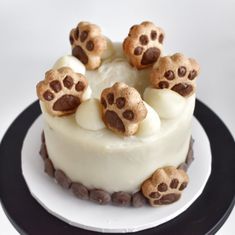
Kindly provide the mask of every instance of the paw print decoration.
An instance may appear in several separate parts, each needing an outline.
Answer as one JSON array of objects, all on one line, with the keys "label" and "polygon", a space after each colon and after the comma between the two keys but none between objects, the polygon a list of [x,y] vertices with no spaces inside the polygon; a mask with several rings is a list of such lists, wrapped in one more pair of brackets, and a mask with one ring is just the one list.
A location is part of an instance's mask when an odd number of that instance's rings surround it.
[{"label": "paw print decoration", "polygon": [[142,192],[144,196],[148,199],[151,205],[155,207],[156,206],[161,205],[170,204],[178,200],[181,196],[183,190],[187,187],[189,180],[189,178],[186,172],[180,169],[175,168],[175,167],[170,166],[168,167],[160,168],[156,171],[154,173],[151,178],[145,181],[142,185]]},{"label": "paw print decoration", "polygon": [[101,63],[101,59],[102,55],[106,49],[107,47],[107,40],[101,33],[101,29],[97,25],[89,23],[90,22],[80,22],[77,26],[77,27],[71,30],[70,35],[70,43],[72,47],[72,55],[76,57],[85,65],[87,69],[95,69],[99,67]]},{"label": "paw print decoration", "polygon": [[105,124],[108,128],[117,133],[125,136],[129,136],[133,135],[137,132],[140,122],[145,118],[147,114],[147,110],[140,96],[140,95],[136,89],[125,84],[120,82],[116,82],[112,87],[104,89],[101,95],[102,113],[102,117]]},{"label": "paw print decoration", "polygon": [[126,55],[132,65],[138,69],[142,69],[150,66],[154,64],[159,58],[162,52],[164,36],[164,31],[160,28],[156,26],[151,22],[144,21],[139,25],[135,25],[131,27],[127,38],[124,40],[123,45],[124,54]]},{"label": "paw print decoration", "polygon": [[188,97],[195,93],[196,85],[196,79],[199,73],[200,68],[198,63],[194,59],[185,57],[182,53],[177,53],[171,56],[161,57],[158,62],[154,65],[153,69],[150,75],[150,82],[153,87],[159,89],[163,89],[165,88],[170,89],[178,93],[184,97]]},{"label": "paw print decoration", "polygon": [[77,108],[81,103],[83,94],[86,89],[88,84],[87,81],[83,75],[78,73],[73,72],[73,70],[67,67],[63,67],[55,71],[54,69],[48,71],[45,75],[45,79],[37,84],[37,93],[38,97],[45,105],[49,113],[55,116],[63,116],[71,114],[75,112]]}]

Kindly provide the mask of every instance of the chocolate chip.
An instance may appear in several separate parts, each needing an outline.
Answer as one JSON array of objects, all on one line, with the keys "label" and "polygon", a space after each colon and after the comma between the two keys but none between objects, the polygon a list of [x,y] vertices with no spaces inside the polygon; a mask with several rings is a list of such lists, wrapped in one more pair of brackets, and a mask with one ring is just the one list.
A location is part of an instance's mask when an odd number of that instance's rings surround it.
[{"label": "chocolate chip", "polygon": [[56,80],[55,80],[51,82],[50,81],[50,86],[54,92],[55,91],[57,94],[62,88],[60,81]]},{"label": "chocolate chip", "polygon": [[47,158],[48,159],[44,159],[44,172],[46,172],[49,176],[54,177],[55,171],[53,164],[51,160]]},{"label": "chocolate chip", "polygon": [[190,85],[186,83],[180,83],[178,84],[177,84],[171,88],[172,90],[176,92],[185,97],[186,96],[190,94],[193,90],[193,89],[192,85]]},{"label": "chocolate chip", "polygon": [[79,92],[84,90],[85,89],[85,85],[82,81],[78,81],[78,82],[75,87],[76,91],[78,91]]},{"label": "chocolate chip", "polygon": [[157,191],[163,192],[167,191],[168,187],[166,183],[160,183],[157,188],[159,190]]},{"label": "chocolate chip", "polygon": [[117,114],[113,111],[107,110],[104,115],[104,119],[105,123],[106,123],[111,127],[121,132],[125,132],[125,127],[122,121]]},{"label": "chocolate chip", "polygon": [[178,76],[180,77],[184,77],[187,71],[186,68],[187,67],[181,66],[178,68]]},{"label": "chocolate chip", "polygon": [[164,39],[164,35],[162,34],[161,33],[158,40],[160,41],[158,42],[162,44]]},{"label": "chocolate chip", "polygon": [[171,183],[170,184],[170,188],[175,189],[178,187],[179,181],[178,179],[172,179]]},{"label": "chocolate chip", "polygon": [[137,55],[141,55],[143,51],[143,48],[141,47],[136,47],[134,51],[134,55],[139,56]]},{"label": "chocolate chip", "polygon": [[175,77],[174,72],[171,70],[169,70],[164,73],[164,77],[169,80],[173,80]]},{"label": "chocolate chip", "polygon": [[119,192],[114,192],[112,195],[112,202],[114,205],[121,206],[129,206],[131,202],[131,195],[125,192],[121,191]]},{"label": "chocolate chip", "polygon": [[187,186],[187,182],[183,182],[180,187],[179,189],[180,191],[184,190]]},{"label": "chocolate chip", "polygon": [[161,53],[159,49],[155,47],[152,47],[148,49],[144,52],[141,62],[142,65],[150,65],[156,62],[158,59]]},{"label": "chocolate chip", "polygon": [[146,199],[141,192],[137,192],[133,194],[132,197],[132,206],[137,208],[140,207],[141,207],[146,204]]},{"label": "chocolate chip", "polygon": [[96,203],[103,205],[107,204],[111,201],[111,197],[109,193],[103,190],[95,189],[93,190],[91,190],[90,193],[90,200]]},{"label": "chocolate chip", "polygon": [[70,76],[68,75],[64,78],[63,83],[64,87],[69,88],[67,89],[71,89],[74,83],[73,78]]},{"label": "chocolate chip", "polygon": [[81,31],[80,40],[82,42],[83,42],[87,39],[88,35],[88,31],[83,31],[82,33]]},{"label": "chocolate chip", "polygon": [[75,196],[79,198],[84,200],[88,200],[89,198],[89,192],[88,190],[83,184],[79,183],[72,183],[71,188]]},{"label": "chocolate chip", "polygon": [[114,94],[112,93],[108,93],[107,96],[107,100],[110,105],[112,105],[114,102]]},{"label": "chocolate chip", "polygon": [[41,155],[42,159],[47,159],[48,158],[48,154],[46,144],[42,142],[41,147],[39,153]]},{"label": "chocolate chip", "polygon": [[80,104],[81,103],[79,98],[75,96],[71,95],[64,95],[56,101],[53,106],[53,109],[56,111],[71,111],[76,109]]},{"label": "chocolate chip", "polygon": [[92,51],[94,49],[94,45],[93,41],[89,40],[86,44],[86,46],[87,50]]},{"label": "chocolate chip", "polygon": [[74,41],[74,39],[72,35],[70,33],[69,40],[71,45],[73,45]]},{"label": "chocolate chip", "polygon": [[162,197],[161,199],[157,200],[156,199],[153,203],[156,205],[163,205],[170,204],[176,201],[180,198],[180,194],[172,193],[171,194],[167,194]]},{"label": "chocolate chip", "polygon": [[159,192],[153,192],[149,194],[149,197],[152,198],[159,198],[161,196]]},{"label": "chocolate chip", "polygon": [[48,90],[44,92],[43,95],[44,99],[48,101],[50,101],[54,99],[54,97],[53,93]]},{"label": "chocolate chip", "polygon": [[55,174],[55,178],[59,185],[61,185],[63,188],[68,189],[70,188],[72,182],[71,181],[65,174],[62,170],[56,170],[54,176]]},{"label": "chocolate chip", "polygon": [[77,27],[74,32],[74,36],[75,40],[78,40],[79,36],[79,28]]},{"label": "chocolate chip", "polygon": [[123,108],[125,106],[126,100],[124,97],[120,97],[116,99],[116,104],[119,109]]},{"label": "chocolate chip", "polygon": [[104,98],[102,96],[101,101],[101,103],[105,109],[107,108],[107,104]]},{"label": "chocolate chip", "polygon": [[125,111],[124,111],[122,115],[123,115],[124,118],[130,121],[134,119],[134,114],[132,110],[127,110]]},{"label": "chocolate chip", "polygon": [[158,85],[160,89],[168,88],[169,87],[169,83],[165,81],[161,81],[161,83],[160,81]]},{"label": "chocolate chip", "polygon": [[192,70],[192,72],[191,70],[188,76],[189,81],[190,80],[193,80],[197,75],[197,71],[196,70]]},{"label": "chocolate chip", "polygon": [[82,63],[86,65],[88,62],[88,57],[84,50],[79,46],[75,46],[72,50],[72,55],[79,59]]},{"label": "chocolate chip", "polygon": [[157,32],[154,30],[152,30],[151,33],[151,39],[154,40],[157,38]]},{"label": "chocolate chip", "polygon": [[143,45],[147,45],[149,41],[148,36],[146,35],[141,35],[139,38],[139,40],[142,46]]}]

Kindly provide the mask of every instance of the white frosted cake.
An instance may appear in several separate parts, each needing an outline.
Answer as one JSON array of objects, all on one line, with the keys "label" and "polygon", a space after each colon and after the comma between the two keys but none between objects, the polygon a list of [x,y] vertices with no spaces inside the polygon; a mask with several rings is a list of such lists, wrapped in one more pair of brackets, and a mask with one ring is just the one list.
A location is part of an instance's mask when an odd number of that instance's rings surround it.
[{"label": "white frosted cake", "polygon": [[183,189],[187,186],[189,178],[184,167],[178,167],[187,164],[190,147],[192,118],[195,104],[195,80],[199,72],[199,67],[195,60],[189,59],[179,52],[171,56],[162,56],[162,45],[164,38],[164,31],[150,22],[144,22],[131,28],[127,38],[122,43],[113,43],[101,34],[100,27],[86,22],[81,22],[70,34],[70,40],[72,47],[72,55],[64,56],[57,61],[51,70],[47,72],[44,80],[37,84],[37,93],[39,98],[44,121],[44,135],[41,153],[45,162],[45,171],[56,179],[59,184],[66,188],[72,188],[75,195],[82,199],[88,199],[103,204],[110,203],[125,206],[130,204],[137,207],[147,201],[153,206],[171,203],[179,199]]}]

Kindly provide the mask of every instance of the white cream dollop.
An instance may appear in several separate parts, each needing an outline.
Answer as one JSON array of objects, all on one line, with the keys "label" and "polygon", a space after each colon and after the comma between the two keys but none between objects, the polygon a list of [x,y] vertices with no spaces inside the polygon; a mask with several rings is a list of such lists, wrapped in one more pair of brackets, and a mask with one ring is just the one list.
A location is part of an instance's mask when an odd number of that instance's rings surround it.
[{"label": "white cream dollop", "polygon": [[160,118],[167,119],[172,119],[177,117],[181,113],[184,108],[186,104],[186,99],[177,93],[169,89],[156,89],[149,87],[147,87],[144,92],[143,97],[146,102],[157,112],[160,117]]},{"label": "white cream dollop", "polygon": [[74,72],[79,73],[85,75],[86,69],[82,62],[77,59],[76,57],[70,55],[66,55],[61,57],[54,63],[53,69],[58,69],[62,67],[70,67]]},{"label": "white cream dollop", "polygon": [[144,101],[145,106],[147,109],[147,115],[145,119],[140,123],[139,128],[136,134],[139,137],[145,137],[153,135],[160,129],[161,123],[160,119],[156,111],[149,105],[145,102]]},{"label": "white cream dollop", "polygon": [[107,46],[103,53],[102,53],[101,57],[103,60],[108,58],[112,56],[115,52],[112,41],[108,38],[106,36],[105,39],[106,37]]},{"label": "white cream dollop", "polygon": [[90,99],[92,95],[92,91],[90,85],[89,87],[89,83],[88,85],[82,96],[82,100],[84,101]]},{"label": "white cream dollop", "polygon": [[90,130],[93,131],[101,130],[101,129],[105,128],[105,126],[102,120],[101,115],[101,105],[98,99],[92,98],[93,99],[89,99],[80,104],[76,111],[75,116],[76,121],[78,125],[84,129]]}]

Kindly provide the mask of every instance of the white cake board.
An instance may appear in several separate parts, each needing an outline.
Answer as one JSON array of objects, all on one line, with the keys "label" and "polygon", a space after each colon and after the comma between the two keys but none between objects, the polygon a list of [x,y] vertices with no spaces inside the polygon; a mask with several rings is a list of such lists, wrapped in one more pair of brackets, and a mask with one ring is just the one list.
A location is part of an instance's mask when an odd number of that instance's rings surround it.
[{"label": "white cake board", "polygon": [[156,208],[145,206],[140,208],[126,207],[118,207],[110,205],[103,206],[95,204],[89,201],[80,200],[73,195],[71,191],[66,190],[60,187],[54,180],[44,173],[44,167],[42,159],[38,152],[41,144],[42,120],[41,115],[33,124],[29,130],[24,141],[22,152],[22,172],[28,187],[32,195],[48,212],[71,225],[79,227],[84,229],[101,232],[118,233],[134,232],[154,227],[166,222],[172,219],[187,209],[199,196],[202,192],[211,172],[211,154],[209,141],[204,130],[198,121],[194,117],[192,135],[195,140],[194,147],[194,155],[195,159],[191,165],[188,171],[190,182],[188,186],[184,191],[180,200],[172,204],[163,206]]}]

